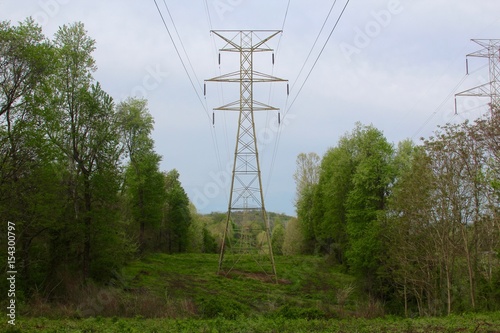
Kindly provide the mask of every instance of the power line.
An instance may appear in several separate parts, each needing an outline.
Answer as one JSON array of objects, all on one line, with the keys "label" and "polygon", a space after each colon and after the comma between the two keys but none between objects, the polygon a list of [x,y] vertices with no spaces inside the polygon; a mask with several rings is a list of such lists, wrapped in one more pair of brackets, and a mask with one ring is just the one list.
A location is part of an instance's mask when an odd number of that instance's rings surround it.
[{"label": "power line", "polygon": [[[281,29],[282,32],[279,37],[276,49],[275,50],[276,58],[278,54],[280,47],[284,29],[287,19],[290,6],[291,0],[288,0]],[[273,88],[272,83],[269,88],[268,104],[271,104],[271,101],[273,92]],[[265,124],[267,125],[269,122],[269,113],[266,113],[266,120]],[[272,70],[271,75],[274,75],[274,62],[273,60],[272,66]],[[266,189],[265,193],[267,193],[267,189],[269,185],[269,181],[268,179],[268,184],[266,185]],[[287,99],[285,104],[285,108],[286,107],[288,100],[288,96],[287,94]],[[274,156],[274,151],[273,154]]]},{"label": "power line", "polygon": [[[338,18],[335,23],[317,57],[313,64],[300,88],[289,107],[285,107],[285,110],[283,114],[282,121],[284,121],[287,114],[294,104],[306,83],[315,67],[324,50],[340,21],[350,1],[351,0],[347,0]],[[271,166],[270,179],[273,172],[276,158],[277,154],[277,150],[279,145],[282,131],[281,127],[279,127],[278,132],[278,136],[275,144]],[[325,21],[323,25],[324,26],[330,15],[330,13],[337,1],[335,0]],[[322,27],[318,35],[317,39],[322,32],[323,27]],[[311,53],[314,46],[316,41],[311,49]]]},{"label": "power line", "polygon": [[[185,48],[175,23],[165,0],[163,0],[166,9],[172,23],[175,31],[178,38],[187,60],[190,67],[196,80],[200,84],[200,89],[204,89],[203,88],[199,79],[198,78]],[[222,163],[220,157],[220,150],[218,146],[217,134],[214,130],[212,135],[217,156],[217,162],[222,170]],[[204,108],[210,120],[210,116],[208,112],[208,106],[205,98]],[[206,7],[208,15],[209,13],[208,4],[206,1],[207,7]],[[211,19],[209,14],[209,20],[211,25]]]},{"label": "power line", "polygon": [[[456,85],[443,100],[440,104],[424,122],[416,131],[412,136],[412,140],[418,135],[441,110],[449,100],[455,93],[456,91],[462,84],[466,79],[469,76],[481,70],[488,65],[484,65],[474,71],[467,74],[463,76],[459,82]],[[456,114],[451,118],[455,118]]]},{"label": "power line", "polygon": [[205,9],[207,14],[209,26],[210,26],[210,30],[213,30],[212,26],[212,22],[209,8],[208,4],[208,0],[206,0],[204,1],[205,5]]},{"label": "power line", "polygon": [[185,55],[189,65],[193,73],[196,80],[200,85],[200,90],[202,87],[200,81],[198,78],[188,55],[178,31],[175,23],[173,19],[167,4],[165,0],[163,0],[165,7],[172,23],[175,31]]},{"label": "power line", "polygon": [[[225,170],[222,163],[221,155],[219,146],[218,142],[217,133],[214,128],[214,126],[212,126],[211,132],[213,132],[212,135],[216,152],[216,158],[218,163],[219,171],[223,172]],[[213,29],[212,21],[209,7],[208,0],[204,1],[205,6],[205,10],[207,17],[208,22],[210,31],[214,30]],[[224,137],[226,142],[226,146],[228,150],[228,155],[229,157],[228,138],[225,117],[225,113],[223,114],[224,120]],[[217,49],[215,39],[211,35],[213,42],[214,49],[215,51],[214,53],[217,57]],[[228,198],[227,192],[223,191],[227,202]],[[206,109],[208,109],[208,104],[205,96]],[[223,92],[221,92],[220,98],[223,99]],[[220,67],[219,70],[220,73]]]},{"label": "power line", "polygon": [[317,63],[330,39],[345,11],[350,1],[351,0],[347,0],[347,1],[342,10],[336,22],[324,44],[314,62],[299,90],[295,96],[295,97],[292,102],[288,108],[285,112],[283,118],[285,118],[285,117],[288,112],[292,107],[297,99],[302,90],[309,78]]},{"label": "power line", "polygon": [[[266,184],[265,195],[267,196],[269,185],[270,187],[271,178],[273,171],[274,167],[274,163],[277,153],[277,146],[276,144],[279,138],[279,134],[280,128],[278,128],[278,135],[274,141],[273,153],[272,153],[270,169],[269,176]],[[288,15],[291,0],[288,1],[281,29],[282,32],[284,31],[284,29]],[[280,47],[283,33],[281,33],[279,38],[275,53],[278,57],[278,52]],[[272,86],[270,86],[269,93],[268,104],[271,104],[272,92]],[[266,115],[266,126],[269,122],[269,112]],[[288,102],[289,95],[287,94],[285,105],[285,109]],[[272,75],[274,73],[274,61],[273,63]]]},{"label": "power line", "polygon": [[283,31],[284,29],[285,24],[287,17],[290,5],[291,0],[289,0],[287,6],[285,13],[285,14],[281,30]]},{"label": "power line", "polygon": [[338,0],[335,0],[332,5],[327,15],[319,32],[302,66],[298,74],[296,79],[292,85],[291,89],[292,91],[294,87],[306,65],[316,45],[330,16],[332,12],[337,1]]},{"label": "power line", "polygon": [[153,0],[156,6],[158,12],[161,18],[165,28],[171,40],[175,50],[180,60],[185,72],[187,75],[193,89],[194,89],[199,101],[206,113],[209,120],[210,120],[210,115],[209,115],[205,105],[202,100],[200,95],[191,77],[183,59],[175,42],[161,11],[156,0]]},{"label": "power line", "polygon": [[[192,87],[193,88],[200,103],[206,114],[209,121],[211,121],[210,116],[206,102],[204,103],[197,89],[189,72],[181,55],[163,15],[160,9],[156,0],[154,0],[155,5],[164,25],[172,43],[186,74],[187,75]],[[182,40],[175,25],[175,23],[171,15],[165,0],[163,0],[165,6],[169,15],[180,42],[189,64],[196,78],[196,75],[191,62],[182,42]],[[220,157],[220,151],[218,146],[216,134],[214,134],[214,131],[211,131],[212,140],[216,154],[216,158],[220,169],[222,170],[222,165]]]},{"label": "power line", "polygon": [[[230,159],[230,152],[228,135],[226,114],[224,113],[222,114],[223,120],[223,125],[224,139],[227,151],[226,152],[228,160]],[[212,31],[213,27],[210,10],[208,4],[208,0],[204,0],[205,7],[205,11],[206,13],[210,31]],[[221,104],[223,104],[224,96],[223,86],[220,83],[217,87],[218,96]],[[212,41],[213,43],[213,47],[215,58],[217,58],[217,51],[218,51],[214,36],[211,34]],[[220,60],[219,63],[219,75],[222,73],[220,67]],[[223,170],[221,166],[221,171]],[[205,99],[206,102],[206,96]],[[208,110],[208,104],[207,107]]]},{"label": "power line", "polygon": [[464,75],[463,77],[458,83],[445,98],[441,103],[434,111],[425,121],[412,136],[412,141],[425,127],[438,113],[442,108],[451,97],[459,86],[464,82],[467,76],[468,75]]}]

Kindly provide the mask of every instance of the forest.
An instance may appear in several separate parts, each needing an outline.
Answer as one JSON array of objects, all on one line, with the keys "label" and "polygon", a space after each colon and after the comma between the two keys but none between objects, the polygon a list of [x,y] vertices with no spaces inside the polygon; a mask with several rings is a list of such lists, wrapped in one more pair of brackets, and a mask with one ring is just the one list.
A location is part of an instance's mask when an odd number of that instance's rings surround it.
[{"label": "forest", "polygon": [[297,207],[298,219],[304,240],[302,251],[309,254],[319,253],[331,256],[350,273],[355,276],[366,293],[379,300],[383,300],[387,307],[397,312],[404,308],[404,314],[415,313],[419,315],[440,315],[466,311],[497,310],[499,305],[499,229],[500,169],[499,140],[500,120],[497,108],[492,107],[491,114],[472,123],[466,122],[456,125],[448,124],[438,129],[433,137],[424,140],[420,146],[410,141],[402,141],[396,146],[389,143],[380,131],[373,127],[358,124],[353,131],[344,135],[321,159],[313,153],[299,155],[297,159]]},{"label": "forest", "polygon": [[[198,260],[200,267],[216,258],[221,243],[226,213],[199,214],[182,187],[177,170],[162,171],[152,136],[155,121],[148,110],[147,100],[132,97],[116,102],[92,76],[98,68],[93,57],[95,42],[87,33],[82,23],[62,25],[51,41],[31,18],[16,25],[0,21],[0,173],[1,267],[7,272],[11,254],[15,254],[16,282],[16,301],[25,315],[84,317],[106,314],[92,312],[85,314],[62,310],[71,308],[69,295],[118,287],[120,295],[145,288],[133,285],[140,279],[153,279],[155,268],[140,269],[119,287],[126,270],[134,271],[131,261],[143,266],[161,253],[163,260],[206,258]],[[291,289],[281,290],[272,306],[258,313],[270,312],[300,318],[341,318],[360,315],[360,304],[376,304],[375,316],[422,317],[500,311],[500,107],[492,104],[490,113],[475,121],[441,126],[430,138],[423,138],[417,143],[406,140],[393,145],[375,126],[358,123],[321,157],[314,152],[299,154],[294,179],[296,183],[296,218],[270,212],[272,230],[272,249]],[[204,306],[218,304],[189,290],[183,295],[186,317],[203,317]],[[296,294],[310,292],[313,287],[333,295],[318,308],[305,298],[297,301]],[[7,230],[15,224],[15,249],[6,252]],[[296,275],[293,270],[300,265],[285,263],[294,258],[312,266]],[[0,289],[2,295],[8,295],[9,282],[3,279]],[[247,309],[242,300],[231,300],[236,308]],[[177,317],[166,309],[164,315],[156,313],[151,317]],[[344,285],[330,285],[337,278],[348,282]],[[180,300],[156,306],[179,306]],[[124,307],[111,315],[127,313]],[[149,316],[147,311],[129,315]],[[176,272],[165,272],[163,276],[172,277]],[[287,301],[294,299],[293,312]],[[310,310],[298,310],[302,304]]]},{"label": "forest", "polygon": [[[30,18],[16,26],[4,21],[0,26],[1,74],[0,215],[4,225],[9,221],[15,224],[17,240],[17,266],[20,276],[17,288],[17,298],[29,299],[36,294],[55,299],[66,293],[64,282],[83,283],[88,279],[105,282],[129,259],[144,252],[160,250],[169,253],[184,252],[194,247],[213,246],[214,239],[194,219],[196,213],[179,181],[179,173],[175,170],[164,172],[159,170],[160,157],[154,150],[154,143],[151,137],[154,121],[148,110],[146,100],[132,98],[116,103],[92,77],[97,67],[91,53],[95,50],[95,41],[89,37],[81,23],[62,26],[51,41],[43,35],[41,29]],[[194,245],[195,236],[187,236],[196,231],[205,243]],[[6,252],[2,250],[2,265],[6,264]],[[5,226],[2,230],[3,240],[7,239]]]}]

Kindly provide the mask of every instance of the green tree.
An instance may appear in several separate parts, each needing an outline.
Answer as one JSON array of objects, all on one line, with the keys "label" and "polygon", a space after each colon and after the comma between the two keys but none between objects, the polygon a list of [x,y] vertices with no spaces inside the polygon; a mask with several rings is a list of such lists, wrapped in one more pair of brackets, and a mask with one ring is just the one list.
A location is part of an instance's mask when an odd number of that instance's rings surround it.
[{"label": "green tree", "polygon": [[[45,109],[43,123],[46,134],[64,157],[61,162],[66,165],[63,177],[68,197],[65,214],[61,218],[61,227],[53,231],[52,240],[54,259],[62,253],[72,253],[74,258],[79,258],[82,271],[81,275],[84,280],[90,277],[92,272],[101,275],[92,265],[105,266],[99,264],[101,259],[119,265],[121,260],[116,256],[113,261],[103,259],[117,253],[111,254],[114,245],[120,246],[120,237],[115,238],[113,233],[104,231],[113,230],[118,212],[117,205],[118,186],[120,182],[119,161],[121,152],[119,148],[119,133],[112,98],[104,92],[98,82],[94,84],[92,74],[96,68],[92,53],[95,48],[95,41],[88,36],[82,23],[62,26],[55,35],[54,44],[56,48],[56,71],[51,79],[54,86],[50,108]],[[72,260],[67,256],[65,260],[53,260],[53,265],[58,266]],[[113,269],[112,264],[106,271]],[[97,244],[103,245],[107,247],[101,248]]]},{"label": "green tree", "polygon": [[128,99],[118,105],[117,110],[120,126],[122,143],[129,160],[125,175],[124,187],[127,200],[127,207],[134,225],[139,229],[138,241],[141,252],[145,249],[145,241],[146,227],[154,232],[159,230],[163,214],[162,209],[166,199],[166,192],[163,180],[163,174],[159,171],[160,156],[154,152],[154,142],[151,136],[154,121],[147,109],[147,101],[140,99]]},{"label": "green tree", "polygon": [[297,167],[293,177],[296,183],[296,202],[300,200],[303,192],[310,186],[318,183],[319,179],[320,163],[320,157],[316,153],[312,152],[307,154],[301,153],[297,156],[296,163]]},{"label": "green tree", "polygon": [[416,306],[419,314],[437,315],[477,309],[485,304],[494,304],[497,296],[491,287],[494,280],[492,272],[499,268],[491,259],[491,254],[498,245],[499,238],[495,220],[496,209],[490,202],[494,191],[490,176],[496,171],[490,170],[496,152],[490,150],[486,129],[494,122],[495,117],[485,117],[472,124],[466,123],[442,126],[434,136],[424,141],[424,146],[413,150],[411,154],[401,152],[410,148],[400,149],[395,159],[399,171],[386,212],[386,222],[383,233],[387,239],[391,275],[399,294],[403,295],[406,315]]},{"label": "green tree", "polygon": [[40,91],[36,91],[47,82],[43,79],[53,71],[52,53],[53,49],[46,38],[42,33],[41,27],[36,24],[30,17],[16,26],[12,26],[6,21],[0,22],[0,68],[1,78],[0,83],[2,88],[0,92],[0,116],[5,115],[8,123],[9,116],[16,116],[15,112],[20,112],[30,110],[35,107],[34,102],[39,96]]},{"label": "green tree", "polygon": [[[446,291],[446,313],[450,314],[454,308],[476,308],[477,292],[477,271],[480,247],[480,232],[491,217],[491,213],[488,208],[488,189],[486,160],[491,156],[487,151],[476,125],[471,125],[466,122],[458,125],[446,125],[437,132],[435,137],[425,141],[427,151],[433,162],[432,167],[435,178],[435,192],[434,201],[435,209],[432,219],[438,246],[437,255],[445,282],[441,288]],[[465,290],[468,297],[462,297],[462,301],[458,302],[455,298],[455,291],[458,288]],[[468,278],[456,278],[462,276]]]},{"label": "green tree", "polygon": [[190,213],[192,218],[191,222],[189,226],[188,235],[189,233],[187,251],[197,253],[215,253],[217,250],[217,243],[215,238],[209,230],[209,225],[213,222],[211,216],[202,215],[198,214],[194,205],[190,202]]},{"label": "green tree", "polygon": [[273,254],[278,255],[282,255],[283,253],[283,246],[285,238],[285,229],[282,222],[278,219],[274,221],[274,227],[272,231],[271,238],[271,242],[272,246]]},{"label": "green tree", "polygon": [[178,171],[174,169],[164,175],[164,179],[166,191],[166,202],[164,208],[164,215],[162,228],[165,241],[165,250],[169,253],[178,253],[186,251],[188,245],[189,227],[192,221],[192,217],[190,211],[190,204],[189,199],[179,180],[179,175]]},{"label": "green tree", "polygon": [[396,304],[404,304],[404,312],[406,316],[416,308],[419,314],[434,313],[436,272],[435,242],[429,233],[433,230],[430,225],[433,208],[433,196],[435,180],[432,171],[432,162],[423,147],[415,147],[409,142],[401,142],[395,158],[395,164],[398,168],[398,175],[386,208],[385,220],[383,226],[384,239],[387,246],[388,265],[387,265],[395,290],[393,297],[402,297],[402,301]]},{"label": "green tree", "polygon": [[477,298],[484,300],[482,306],[488,310],[497,310],[500,303],[500,293],[497,287],[500,282],[500,268],[497,259],[500,246],[500,206],[500,140],[497,139],[500,137],[500,105],[491,105],[491,114],[476,120],[471,133],[471,139],[481,146],[484,153],[482,157],[483,175],[480,184],[484,194],[484,199],[481,210],[481,217],[479,221],[477,229],[478,237],[478,247],[480,252],[477,277],[478,283],[478,293]]},{"label": "green tree", "polygon": [[316,189],[312,213],[314,217],[315,231],[316,238],[323,251],[333,255],[339,263],[345,264],[345,253],[347,249],[348,243],[346,227],[347,225],[347,217],[346,204],[348,195],[352,187],[352,177],[354,172],[355,164],[353,154],[354,150],[352,139],[346,135],[341,138],[337,146],[328,150],[322,160],[319,184]]},{"label": "green tree", "polygon": [[349,241],[349,247],[346,253],[347,260],[351,271],[364,280],[365,286],[370,292],[382,287],[378,281],[379,274],[384,268],[384,247],[382,242],[378,217],[384,210],[394,174],[392,167],[393,148],[380,131],[371,126],[358,125],[352,134],[352,138],[354,146],[353,157],[355,168],[352,178],[352,187],[346,200],[347,234]]},{"label": "green tree", "polygon": [[284,237],[282,250],[284,255],[298,255],[303,253],[303,244],[304,242],[303,237],[304,237],[299,223],[296,218],[292,218],[286,225],[285,231],[285,235]]},{"label": "green tree", "polygon": [[[48,231],[53,225],[63,203],[60,199],[58,185],[60,174],[54,162],[58,159],[58,155],[40,130],[40,110],[48,105],[44,97],[50,77],[54,70],[53,62],[54,52],[48,41],[43,35],[40,27],[34,23],[32,19],[28,19],[16,26],[11,26],[9,22],[0,22],[0,219],[6,223],[10,221],[16,223],[16,233],[18,237],[18,271],[22,276],[17,286],[18,294],[21,298],[24,291],[27,295],[45,280],[44,276],[47,272],[47,252],[44,245],[47,239]],[[0,256],[4,258],[5,251]]]},{"label": "green tree", "polygon": [[297,167],[293,177],[296,183],[296,196],[295,205],[299,221],[300,221],[305,243],[305,251],[313,254],[316,243],[314,228],[314,222],[312,213],[313,199],[316,187],[318,183],[320,166],[319,165],[319,156],[315,153],[302,153],[297,156],[296,162]]}]

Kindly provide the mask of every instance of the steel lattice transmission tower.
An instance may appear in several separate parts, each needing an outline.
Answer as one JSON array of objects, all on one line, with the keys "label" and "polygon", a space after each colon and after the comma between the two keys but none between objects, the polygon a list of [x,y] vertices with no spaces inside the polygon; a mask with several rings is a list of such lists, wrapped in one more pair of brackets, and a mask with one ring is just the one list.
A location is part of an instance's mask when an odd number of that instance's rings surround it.
[{"label": "steel lattice transmission tower", "polygon": [[[239,53],[240,69],[236,71],[206,80],[210,82],[228,82],[239,83],[239,100],[213,109],[239,112],[239,116],[231,184],[226,222],[219,260],[218,273],[229,273],[240,259],[242,255],[248,254],[259,255],[266,257],[270,266],[266,273],[277,282],[277,276],[270,236],[270,225],[265,208],[254,117],[255,111],[270,111],[279,109],[254,100],[254,83],[286,81],[274,76],[255,71],[253,67],[255,53],[274,51],[265,44],[282,31],[265,30],[221,30],[211,32],[223,40],[227,44],[219,51]],[[267,246],[257,239],[254,229],[258,221],[265,232]],[[223,268],[224,263],[229,260],[225,256],[228,249],[233,257],[228,269]],[[258,264],[265,270],[264,265]]]},{"label": "steel lattice transmission tower", "polygon": [[[494,107],[500,107],[500,39],[472,39],[472,41],[483,47],[480,50],[466,55],[467,73],[468,75],[468,57],[474,57],[489,58],[489,82],[481,85],[461,92],[456,94],[455,97],[460,96],[490,97],[490,108],[493,112]],[[455,113],[456,111],[456,98],[455,100]]]}]

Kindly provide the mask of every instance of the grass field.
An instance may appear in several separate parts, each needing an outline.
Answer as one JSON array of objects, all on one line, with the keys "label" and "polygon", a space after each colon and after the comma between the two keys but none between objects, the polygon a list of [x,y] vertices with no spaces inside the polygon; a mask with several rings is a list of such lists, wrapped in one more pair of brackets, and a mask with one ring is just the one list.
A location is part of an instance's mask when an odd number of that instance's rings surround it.
[{"label": "grass field", "polygon": [[0,331],[11,332],[500,332],[500,313],[455,315],[441,318],[423,318],[409,319],[385,316],[382,305],[364,298],[363,294],[357,291],[352,277],[341,272],[339,267],[328,264],[323,258],[307,256],[276,257],[279,280],[276,284],[266,275],[255,261],[249,258],[243,258],[228,276],[216,275],[218,256],[209,254],[183,254],[177,255],[153,254],[127,265],[105,288],[91,284],[69,294],[67,300],[55,304],[37,303],[25,304],[19,308],[15,327],[6,324],[7,319],[0,326]]},{"label": "grass field", "polygon": [[[277,284],[272,280],[252,258],[243,258],[227,276],[217,276],[218,255],[206,254],[188,254],[171,256],[162,254],[155,254],[132,264],[122,271],[121,278],[122,288],[130,291],[128,296],[135,295],[138,299],[147,294],[144,311],[138,309],[129,315],[155,316],[160,317],[167,313],[168,317],[183,318],[190,317],[207,318],[223,317],[227,319],[233,319],[240,316],[269,315],[291,318],[315,319],[336,317],[359,306],[358,299],[353,287],[353,280],[350,276],[340,273],[333,267],[326,265],[323,258],[302,256],[276,258],[279,280]],[[156,303],[152,313],[148,313],[147,306]],[[155,310],[163,308],[163,312],[158,314]],[[340,294],[344,294],[340,303],[338,301]],[[103,313],[109,316],[113,313]]]},{"label": "grass field", "polygon": [[13,328],[4,330],[7,332],[21,332],[25,333],[38,332],[126,332],[165,332],[206,333],[218,332],[225,333],[238,332],[242,333],[259,332],[289,333],[364,332],[403,332],[412,333],[443,332],[490,332],[500,332],[500,314],[490,314],[488,315],[477,315],[451,316],[444,318],[431,318],[409,319],[393,318],[371,319],[342,319],[318,320],[275,318],[256,317],[248,318],[243,317],[231,320],[221,318],[211,319],[190,319],[176,320],[172,319],[112,318],[62,319],[58,320],[42,318],[23,319]]}]

